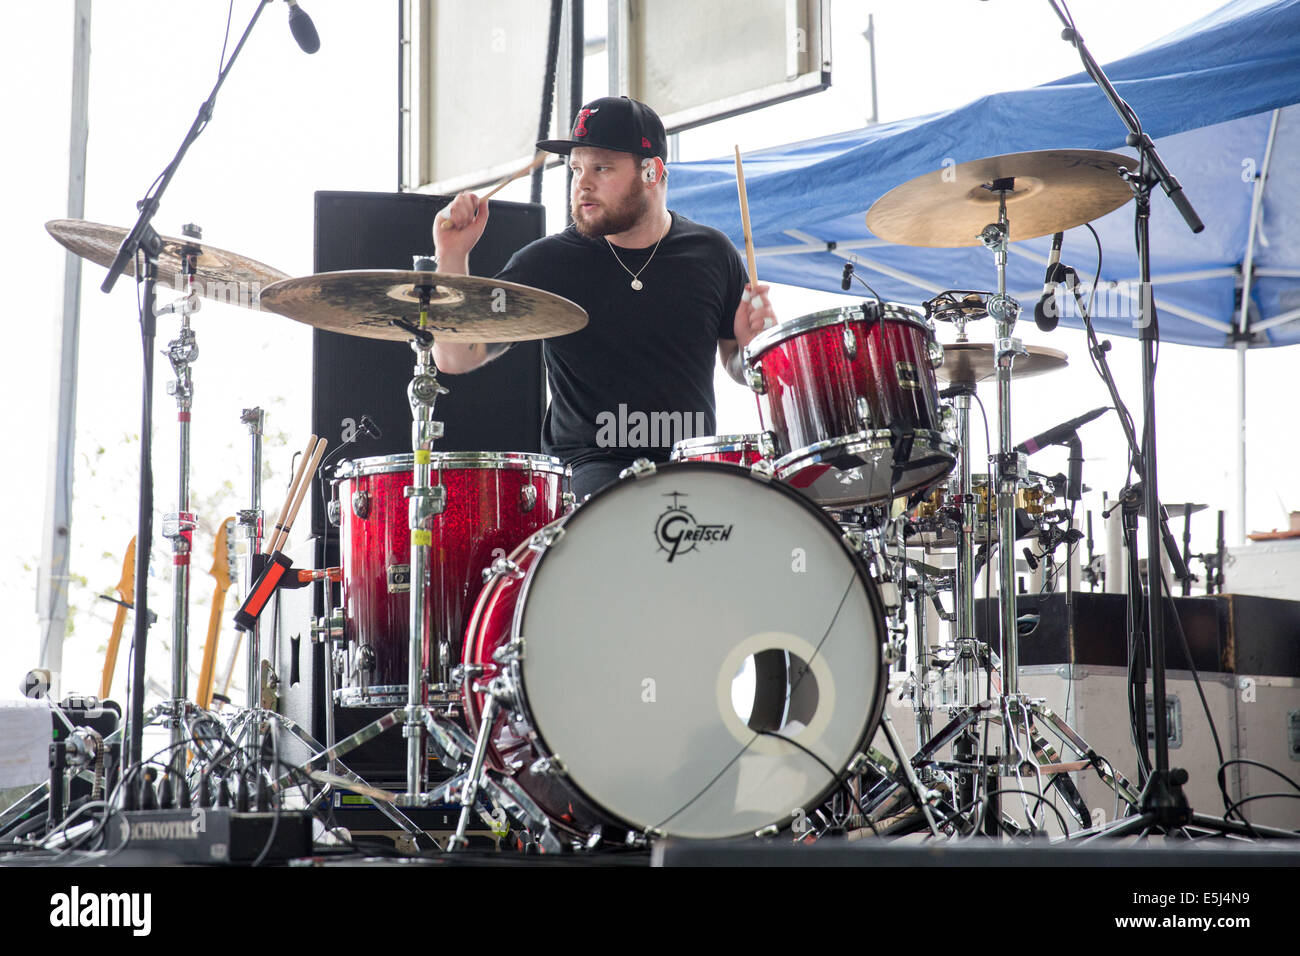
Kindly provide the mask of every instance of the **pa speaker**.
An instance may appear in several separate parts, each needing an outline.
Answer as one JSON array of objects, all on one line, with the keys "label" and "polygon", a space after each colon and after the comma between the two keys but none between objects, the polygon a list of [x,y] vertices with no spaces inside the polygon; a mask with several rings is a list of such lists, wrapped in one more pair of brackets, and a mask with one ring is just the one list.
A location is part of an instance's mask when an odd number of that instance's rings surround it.
[{"label": "pa speaker", "polygon": [[[381,430],[381,438],[360,438],[343,454],[350,459],[411,452],[411,414],[406,392],[416,358],[407,343],[363,338],[313,330],[312,432],[329,439],[331,451],[337,449],[364,413],[372,418]],[[541,343],[520,342],[486,366],[465,375],[440,375],[440,380],[450,391],[436,401],[436,419],[445,424],[444,437],[435,444],[435,451],[500,451],[539,452],[546,386]],[[411,269],[413,255],[433,255],[432,227],[435,215],[452,197],[412,193],[328,192],[315,193],[315,272],[369,269]],[[545,234],[544,209],[542,205],[493,201],[489,223],[469,259],[473,276],[492,276],[501,270],[514,252]],[[320,497],[313,494],[312,532],[320,536],[326,528]]]}]

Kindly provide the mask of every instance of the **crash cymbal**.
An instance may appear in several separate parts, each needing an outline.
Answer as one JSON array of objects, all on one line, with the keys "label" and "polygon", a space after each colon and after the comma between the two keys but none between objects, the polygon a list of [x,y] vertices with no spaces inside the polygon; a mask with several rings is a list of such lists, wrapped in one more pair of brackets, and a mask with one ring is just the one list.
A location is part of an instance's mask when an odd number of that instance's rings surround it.
[{"label": "crash cymbal", "polygon": [[[259,294],[266,286],[289,277],[286,273],[241,255],[214,247],[200,240],[161,237],[163,245],[158,255],[158,283],[183,292],[182,249],[190,245],[200,250],[196,265],[196,289],[202,297],[246,307],[257,307]],[[46,222],[46,229],[58,242],[77,255],[105,267],[111,266],[129,229],[86,221],[62,219]],[[135,262],[132,258],[124,274],[135,276]]]},{"label": "crash cymbal", "polygon": [[1043,150],[988,157],[926,173],[892,189],[873,204],[866,215],[866,226],[878,237],[897,244],[928,247],[980,246],[979,234],[985,226],[997,220],[999,193],[987,187],[997,180],[1013,180],[1013,190],[1006,195],[1010,241],[1019,241],[1066,230],[1101,217],[1132,199],[1131,187],[1116,173],[1119,167],[1133,168],[1137,161],[1122,154],[1092,150]]},{"label": "crash cymbal", "polygon": [[433,287],[428,327],[438,340],[461,343],[524,341],[568,334],[587,325],[587,314],[581,307],[562,297],[534,288],[491,278],[397,270],[325,272],[276,282],[262,291],[261,307],[323,330],[362,337],[406,341],[410,333],[392,324],[394,319],[416,324],[419,314],[419,299],[416,283]]},{"label": "crash cymbal", "polygon": [[[996,373],[996,358],[994,345],[987,343],[955,343],[944,345],[944,362],[935,372],[937,378],[952,384],[975,384],[995,378]],[[1066,367],[1068,361],[1065,352],[1040,346],[1026,345],[1027,354],[1017,354],[1013,367],[1013,376],[1018,379],[1047,373]]]}]

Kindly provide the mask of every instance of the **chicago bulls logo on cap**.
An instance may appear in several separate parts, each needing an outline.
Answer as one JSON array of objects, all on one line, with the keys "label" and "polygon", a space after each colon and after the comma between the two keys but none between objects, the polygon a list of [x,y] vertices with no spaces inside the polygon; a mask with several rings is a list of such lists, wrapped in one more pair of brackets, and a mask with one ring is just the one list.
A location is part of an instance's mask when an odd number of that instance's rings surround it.
[{"label": "chicago bulls logo on cap", "polygon": [[586,136],[588,132],[585,123],[590,116],[599,111],[599,108],[593,109],[583,108],[578,115],[573,135],[579,137]]}]

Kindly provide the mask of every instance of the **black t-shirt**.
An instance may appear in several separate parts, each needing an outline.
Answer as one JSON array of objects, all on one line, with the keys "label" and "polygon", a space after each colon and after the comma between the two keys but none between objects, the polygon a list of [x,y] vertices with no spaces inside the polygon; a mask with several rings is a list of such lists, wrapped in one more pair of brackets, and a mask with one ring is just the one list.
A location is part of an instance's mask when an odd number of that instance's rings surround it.
[{"label": "black t-shirt", "polygon": [[[630,461],[640,456],[664,462],[676,441],[716,433],[713,370],[718,340],[734,338],[733,318],[746,282],[744,262],[731,242],[719,231],[672,213],[672,224],[651,258],[654,247],[611,250],[606,238],[586,239],[573,227],[531,243],[514,254],[497,278],[539,288],[566,297],[588,311],[588,324],[576,333],[543,340],[551,397],[543,428],[542,451],[571,463],[601,458]],[[643,288],[635,291],[625,268],[638,275]]]}]

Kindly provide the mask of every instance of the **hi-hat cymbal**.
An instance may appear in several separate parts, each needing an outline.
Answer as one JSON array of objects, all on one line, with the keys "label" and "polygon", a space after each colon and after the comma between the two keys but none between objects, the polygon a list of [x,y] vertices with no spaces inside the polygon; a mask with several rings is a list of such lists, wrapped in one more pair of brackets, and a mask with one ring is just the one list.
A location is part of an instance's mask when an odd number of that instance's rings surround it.
[{"label": "hi-hat cymbal", "polygon": [[895,244],[929,247],[980,246],[979,232],[998,217],[999,192],[989,188],[996,180],[1014,180],[1006,199],[1010,241],[1026,240],[1079,226],[1114,210],[1133,197],[1129,186],[1118,174],[1119,167],[1134,168],[1136,160],[1121,154],[1092,150],[1043,150],[987,157],[923,174],[890,190],[870,207],[865,222],[873,234]]},{"label": "hi-hat cymbal", "polygon": [[[157,258],[158,283],[182,292],[186,289],[182,272],[182,249],[196,246],[200,251],[196,261],[195,288],[202,297],[232,304],[256,308],[262,288],[288,277],[286,273],[241,255],[211,246],[200,240],[161,237],[162,245]],[[45,225],[52,237],[75,254],[105,267],[111,266],[129,229],[86,221],[62,219],[49,221]],[[125,270],[125,274],[135,276],[134,257]]]},{"label": "hi-hat cymbal", "polygon": [[362,337],[406,341],[411,335],[391,322],[395,320],[417,324],[420,310],[417,286],[432,287],[427,328],[439,341],[463,343],[527,341],[567,334],[583,328],[588,322],[586,311],[566,298],[531,287],[489,278],[421,271],[377,270],[329,272],[278,281],[262,291],[261,307],[323,330]]},{"label": "hi-hat cymbal", "polygon": [[[949,383],[973,385],[994,378],[996,374],[996,354],[994,345],[987,343],[955,343],[944,345],[944,362],[935,372],[938,378]],[[1026,345],[1027,354],[1017,354],[1013,366],[1013,376],[1018,379],[1044,374],[1064,368],[1068,363],[1066,354],[1058,350],[1040,346]]]}]

